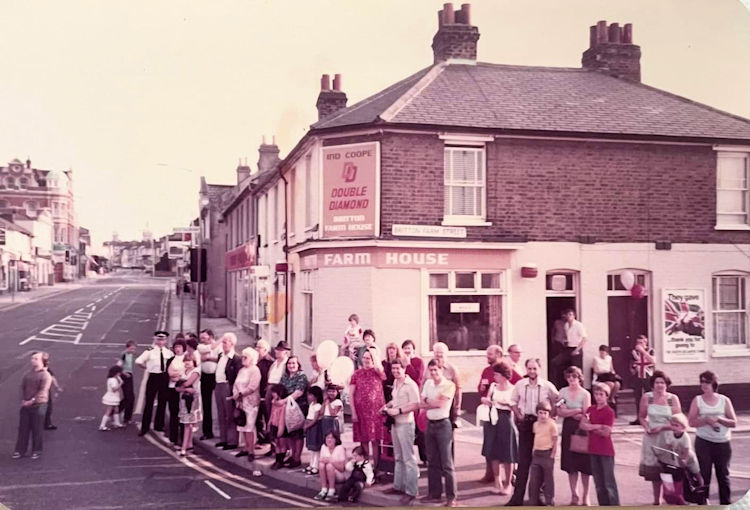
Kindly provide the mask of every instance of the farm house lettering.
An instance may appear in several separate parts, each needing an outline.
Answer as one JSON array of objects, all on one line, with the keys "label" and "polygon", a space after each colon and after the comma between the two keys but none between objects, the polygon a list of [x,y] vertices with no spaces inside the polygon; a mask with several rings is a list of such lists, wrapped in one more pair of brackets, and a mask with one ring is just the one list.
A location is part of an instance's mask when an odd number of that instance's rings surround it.
[{"label": "farm house lettering", "polygon": [[[377,254],[379,256],[377,265],[386,266],[447,266],[449,263],[449,255],[445,253],[419,252],[396,252],[387,251]],[[323,266],[347,266],[372,265],[373,261],[372,253],[368,252],[360,252],[356,253],[326,253],[323,257]]]}]

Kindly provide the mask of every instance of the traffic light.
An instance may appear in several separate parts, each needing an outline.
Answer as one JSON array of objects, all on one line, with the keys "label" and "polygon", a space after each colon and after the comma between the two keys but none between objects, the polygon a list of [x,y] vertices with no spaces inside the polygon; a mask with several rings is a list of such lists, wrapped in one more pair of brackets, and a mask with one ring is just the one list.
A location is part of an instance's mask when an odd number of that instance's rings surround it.
[{"label": "traffic light", "polygon": [[[190,278],[191,282],[198,282],[198,269],[199,265],[198,260],[198,248],[190,248]],[[200,256],[200,282],[206,282],[207,278],[206,248],[200,248],[201,251]]]}]

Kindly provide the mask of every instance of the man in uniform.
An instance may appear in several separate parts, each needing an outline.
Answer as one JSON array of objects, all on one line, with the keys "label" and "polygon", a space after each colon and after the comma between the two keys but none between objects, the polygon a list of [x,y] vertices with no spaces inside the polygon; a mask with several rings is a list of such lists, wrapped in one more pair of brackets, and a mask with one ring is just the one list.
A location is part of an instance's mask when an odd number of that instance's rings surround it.
[{"label": "man in uniform", "polygon": [[148,378],[146,386],[146,393],[140,435],[144,435],[150,430],[154,400],[157,399],[157,409],[154,421],[154,430],[163,431],[165,418],[165,410],[167,402],[167,392],[169,380],[167,373],[167,361],[175,355],[165,346],[169,335],[166,331],[155,331],[154,336],[154,345],[149,348],[136,359],[135,363],[144,368]]}]

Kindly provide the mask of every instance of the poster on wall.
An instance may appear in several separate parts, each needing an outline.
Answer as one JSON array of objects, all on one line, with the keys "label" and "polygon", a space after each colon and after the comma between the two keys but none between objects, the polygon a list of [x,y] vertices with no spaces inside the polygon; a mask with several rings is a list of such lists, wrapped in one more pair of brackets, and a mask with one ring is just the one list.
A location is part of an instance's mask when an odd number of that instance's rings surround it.
[{"label": "poster on wall", "polygon": [[378,235],[379,225],[378,204],[379,198],[379,141],[359,144],[325,147],[322,151],[322,237],[327,238],[362,237]]},{"label": "poster on wall", "polygon": [[692,362],[701,362],[707,360],[707,352],[705,326],[705,310],[704,289],[665,289],[662,293],[663,317],[663,360],[667,363]]}]

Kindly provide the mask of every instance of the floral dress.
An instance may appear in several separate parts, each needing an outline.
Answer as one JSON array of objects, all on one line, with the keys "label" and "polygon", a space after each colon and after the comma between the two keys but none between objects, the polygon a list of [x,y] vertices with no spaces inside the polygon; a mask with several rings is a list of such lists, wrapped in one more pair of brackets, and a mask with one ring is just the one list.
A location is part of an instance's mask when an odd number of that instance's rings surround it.
[{"label": "floral dress", "polygon": [[358,421],[353,424],[353,440],[357,442],[378,441],[383,439],[384,433],[383,417],[378,412],[385,404],[382,381],[380,372],[373,368],[360,368],[352,376],[350,384],[355,387],[352,397]]},{"label": "floral dress", "polygon": [[179,412],[178,416],[181,424],[194,424],[202,421],[200,382],[200,369],[194,368],[191,372],[186,374],[186,378],[190,378],[193,373],[199,374],[191,386],[195,391],[195,393],[180,393],[179,406]]},{"label": "floral dress", "polygon": [[260,388],[261,374],[259,368],[255,365],[249,367],[243,367],[238,374],[233,387],[233,391],[237,393],[243,393],[243,397],[238,402],[238,407],[244,411],[246,416],[246,425],[236,427],[239,432],[256,432],[256,421],[260,399],[259,386]]}]

